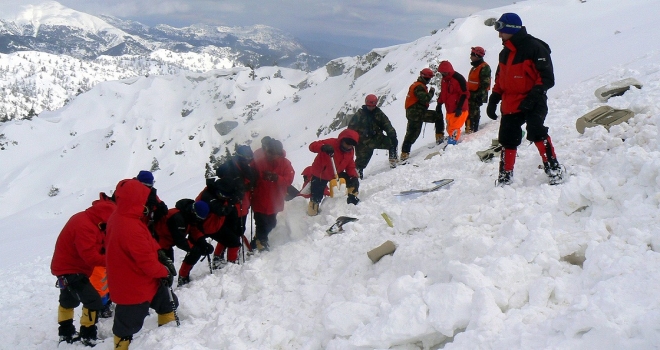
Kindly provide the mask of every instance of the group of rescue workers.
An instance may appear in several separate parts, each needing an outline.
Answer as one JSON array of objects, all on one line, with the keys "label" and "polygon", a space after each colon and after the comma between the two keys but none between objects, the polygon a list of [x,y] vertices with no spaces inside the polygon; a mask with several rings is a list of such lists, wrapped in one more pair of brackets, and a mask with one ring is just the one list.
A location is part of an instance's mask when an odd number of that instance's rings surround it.
[{"label": "group of rescue workers", "polygon": [[[136,177],[119,181],[112,196],[103,193],[84,211],[73,215],[65,225],[57,240],[51,266],[60,290],[58,316],[60,342],[78,342],[92,347],[97,343],[97,324],[99,317],[112,317],[114,308],[113,332],[115,349],[127,349],[135,334],[141,329],[150,307],[157,312],[159,326],[177,320],[178,299],[171,289],[176,275],[179,287],[189,283],[191,269],[200,259],[207,258],[213,271],[238,261],[241,247],[262,252],[269,250],[268,235],[277,226],[277,214],[283,210],[285,200],[298,195],[308,198],[307,215],[318,215],[323,198],[329,194],[328,183],[334,179],[345,179],[348,204],[358,205],[359,181],[376,148],[388,150],[390,167],[405,164],[425,122],[435,123],[435,143],[457,144],[460,140],[462,127],[468,133],[479,131],[480,107],[487,102],[487,116],[494,120],[498,118],[496,107],[502,101],[499,140],[502,147],[497,185],[508,185],[512,181],[516,150],[522,141],[522,125],[526,123],[527,139],[537,145],[547,175],[557,184],[564,173],[558,162],[544,121],[548,111],[546,91],[555,84],[549,45],[527,33],[519,16],[513,13],[504,13],[494,25],[503,43],[490,99],[491,69],[484,60],[485,49],[473,46],[470,53],[472,67],[467,80],[446,61],[440,62],[437,71],[442,77],[435,110],[428,109],[436,90],[427,87],[435,73],[429,68],[422,69],[418,78],[410,87],[405,102],[407,125],[401,153],[397,158],[397,135],[388,118],[378,106],[379,98],[372,94],[366,96],[364,105],[355,113],[339,136],[313,142],[308,146],[311,152],[317,153],[312,165],[302,171],[304,182],[302,191],[291,191],[294,170],[280,141],[267,136],[261,140],[261,148],[254,151],[247,145],[237,146],[233,155],[216,168],[216,177],[206,179],[205,186],[195,199],[180,199],[171,210],[158,196],[151,171],[141,171]],[[250,208],[254,216],[255,236],[249,241],[245,235],[247,219]],[[186,253],[178,272],[173,263],[175,246]],[[83,304],[79,332],[73,322],[75,308]],[[441,108],[444,104],[446,113],[444,118]],[[208,240],[216,241],[215,248]]]}]

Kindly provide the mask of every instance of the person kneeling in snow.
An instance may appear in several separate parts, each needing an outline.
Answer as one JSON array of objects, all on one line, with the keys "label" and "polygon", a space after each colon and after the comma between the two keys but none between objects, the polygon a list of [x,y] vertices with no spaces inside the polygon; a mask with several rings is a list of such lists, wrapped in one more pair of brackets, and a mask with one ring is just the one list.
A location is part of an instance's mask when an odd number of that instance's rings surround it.
[{"label": "person kneeling in snow", "polygon": [[361,180],[363,177],[363,171],[369,163],[375,149],[384,149],[389,150],[389,163],[391,168],[395,168],[398,161],[397,154],[398,141],[396,131],[391,124],[390,120],[381,109],[377,107],[378,99],[376,95],[370,94],[365,97],[365,105],[354,114],[350,120],[347,127],[358,132],[359,136],[359,142],[355,148],[356,156],[356,167]]},{"label": "person kneeling in snow", "polygon": [[359,136],[357,131],[346,129],[341,132],[337,138],[333,138],[315,141],[310,144],[309,150],[317,154],[311,167],[311,178],[310,182],[311,194],[307,212],[308,216],[316,216],[319,212],[319,206],[324,196],[325,189],[329,181],[337,175],[341,178],[345,179],[347,192],[347,204],[358,204],[359,200],[357,196],[358,194],[359,182],[354,159],[354,147],[358,144]]},{"label": "person kneeling in snow", "polygon": [[160,247],[153,238],[146,224],[152,214],[148,208],[153,208],[157,200],[154,191],[145,186],[135,179],[127,179],[119,182],[114,193],[117,208],[108,220],[107,227],[106,249],[108,282],[113,294],[113,300],[116,304],[113,328],[114,340],[114,349],[128,349],[133,336],[141,329],[151,307],[158,315],[158,325],[161,326],[176,319],[175,309],[178,305],[178,299],[170,289],[176,271],[160,262],[158,251]]},{"label": "person kneeling in snow", "polygon": [[174,262],[174,246],[186,252],[190,252],[192,246],[187,239],[193,229],[201,227],[210,210],[208,204],[203,201],[195,201],[191,199],[182,199],[176,202],[175,208],[170,209],[165,217],[155,223],[154,226],[157,240],[166,257]]},{"label": "person kneeling in snow", "polygon": [[[82,212],[73,215],[65,225],[57,239],[51,265],[51,273],[59,278],[57,284],[60,289],[58,313],[59,333],[59,341],[70,343],[80,340],[86,346],[96,346],[98,313],[104,306],[101,296],[90,282],[89,278],[96,267],[106,267],[104,240],[106,223],[116,207],[114,202],[104,193],[100,193],[100,200],[95,200],[89,208]],[[76,329],[73,323],[74,308],[83,303],[83,309],[80,321],[80,334],[76,333]]]}]

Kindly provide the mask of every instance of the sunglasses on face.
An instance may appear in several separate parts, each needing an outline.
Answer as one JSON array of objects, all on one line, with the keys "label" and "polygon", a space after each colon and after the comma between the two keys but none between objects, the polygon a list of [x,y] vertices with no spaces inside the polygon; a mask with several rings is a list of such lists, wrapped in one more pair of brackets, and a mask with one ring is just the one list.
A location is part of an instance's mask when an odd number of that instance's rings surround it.
[{"label": "sunglasses on face", "polygon": [[498,31],[506,27],[507,28],[521,29],[523,27],[519,25],[508,24],[504,22],[500,21],[496,21],[493,26],[496,31]]}]

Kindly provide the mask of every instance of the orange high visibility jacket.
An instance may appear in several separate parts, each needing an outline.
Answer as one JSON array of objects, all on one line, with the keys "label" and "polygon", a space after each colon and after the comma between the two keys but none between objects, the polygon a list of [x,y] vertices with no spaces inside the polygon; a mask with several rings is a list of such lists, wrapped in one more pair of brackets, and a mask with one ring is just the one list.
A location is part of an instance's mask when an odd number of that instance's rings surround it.
[{"label": "orange high visibility jacket", "polygon": [[[486,62],[481,61],[483,62],[482,63],[475,67],[471,68],[470,72],[469,72],[467,84],[469,92],[470,91],[476,91],[479,89],[480,81],[480,76],[482,68],[486,65],[487,65]],[[489,84],[486,89],[490,91],[490,84]]]},{"label": "orange high visibility jacket", "polygon": [[[418,102],[418,98],[415,94],[414,92],[415,90],[418,86],[422,86],[427,93],[428,93],[428,91],[427,86],[423,83],[419,81],[414,82],[409,88],[408,94],[407,94],[405,102],[405,109],[407,109]],[[429,104],[427,102],[426,106],[427,108]]]}]

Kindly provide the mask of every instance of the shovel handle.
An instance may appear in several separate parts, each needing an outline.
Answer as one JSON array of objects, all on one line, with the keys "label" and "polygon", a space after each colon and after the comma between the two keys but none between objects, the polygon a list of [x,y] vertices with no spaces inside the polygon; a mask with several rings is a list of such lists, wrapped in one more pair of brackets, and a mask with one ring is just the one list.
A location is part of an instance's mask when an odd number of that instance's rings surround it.
[{"label": "shovel handle", "polygon": [[331,163],[333,168],[335,180],[338,180],[338,174],[335,162],[333,156],[331,156]]}]

